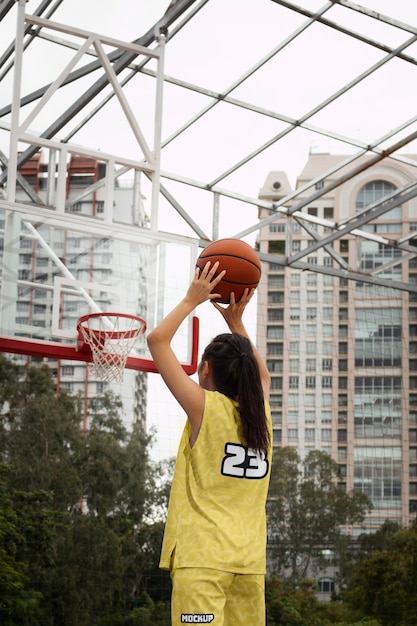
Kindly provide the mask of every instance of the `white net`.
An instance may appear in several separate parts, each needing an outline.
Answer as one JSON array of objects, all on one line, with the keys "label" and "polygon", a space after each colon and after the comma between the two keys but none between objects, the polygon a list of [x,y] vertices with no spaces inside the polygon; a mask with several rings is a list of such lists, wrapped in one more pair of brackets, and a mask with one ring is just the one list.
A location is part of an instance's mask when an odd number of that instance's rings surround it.
[{"label": "white net", "polygon": [[93,360],[89,367],[94,375],[104,381],[122,382],[127,359],[138,337],[145,331],[146,326],[145,321],[138,317],[129,315],[104,313],[86,316],[79,321],[78,329],[81,337],[91,350]]}]

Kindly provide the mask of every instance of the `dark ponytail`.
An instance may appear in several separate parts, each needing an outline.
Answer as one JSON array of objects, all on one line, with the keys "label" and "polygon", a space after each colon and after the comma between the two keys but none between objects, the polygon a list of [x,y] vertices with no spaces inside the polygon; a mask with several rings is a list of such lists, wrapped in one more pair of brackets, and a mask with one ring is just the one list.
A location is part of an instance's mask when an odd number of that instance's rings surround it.
[{"label": "dark ponytail", "polygon": [[244,441],[247,446],[255,450],[267,452],[270,442],[270,438],[265,411],[264,399],[258,363],[254,355],[250,341],[246,337],[234,334],[222,334],[215,337],[205,350],[201,360],[210,362],[213,378],[216,390],[234,400],[238,401]]}]

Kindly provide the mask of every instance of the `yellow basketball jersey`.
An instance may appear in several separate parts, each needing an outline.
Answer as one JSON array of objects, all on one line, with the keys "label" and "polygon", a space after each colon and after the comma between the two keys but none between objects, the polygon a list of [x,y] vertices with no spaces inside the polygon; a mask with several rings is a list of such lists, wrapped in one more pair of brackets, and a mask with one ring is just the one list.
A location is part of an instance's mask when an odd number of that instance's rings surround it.
[{"label": "yellow basketball jersey", "polygon": [[[190,431],[188,421],[184,429],[178,452],[172,485],[160,564],[162,569],[170,569],[174,556],[176,567],[202,567],[218,569],[236,573],[264,574],[266,566],[266,502],[270,473],[271,449],[266,456],[247,448],[242,442],[241,425],[237,403],[220,393],[206,391],[204,413],[198,439],[191,450],[189,443]],[[271,424],[270,407],[265,404],[270,432]]]}]

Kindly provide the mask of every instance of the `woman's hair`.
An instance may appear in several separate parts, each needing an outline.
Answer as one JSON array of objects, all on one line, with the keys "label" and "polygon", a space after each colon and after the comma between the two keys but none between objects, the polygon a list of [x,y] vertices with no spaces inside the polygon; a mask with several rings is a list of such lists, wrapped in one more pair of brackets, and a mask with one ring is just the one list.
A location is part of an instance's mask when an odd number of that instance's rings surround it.
[{"label": "woman's hair", "polygon": [[254,450],[267,452],[270,440],[265,411],[264,398],[259,369],[250,341],[245,337],[236,333],[226,334],[217,335],[205,349],[201,361],[207,361],[211,364],[213,380],[217,391],[238,402],[244,440],[246,445]]}]

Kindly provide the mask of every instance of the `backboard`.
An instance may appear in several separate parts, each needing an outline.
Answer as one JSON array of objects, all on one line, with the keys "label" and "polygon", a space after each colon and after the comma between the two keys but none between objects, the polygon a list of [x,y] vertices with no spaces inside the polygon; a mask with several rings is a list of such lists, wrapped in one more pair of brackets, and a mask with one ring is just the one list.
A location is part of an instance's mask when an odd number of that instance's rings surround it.
[{"label": "backboard", "polygon": [[[153,232],[148,229],[126,224],[107,224],[83,214],[81,205],[80,213],[42,218],[33,216],[22,207],[22,213],[12,210],[2,209],[1,224],[3,234],[3,267],[0,297],[0,351],[59,359],[91,361],[91,354],[77,350],[77,320],[88,313],[115,311],[140,316],[146,320],[147,328],[151,329],[184,294],[193,273],[198,250],[197,241],[188,238]],[[198,321],[190,318],[180,329],[175,341],[175,349],[188,374],[195,372],[198,346]],[[126,368],[144,371],[157,371],[146,347],[145,334],[139,337],[128,357]]]}]

